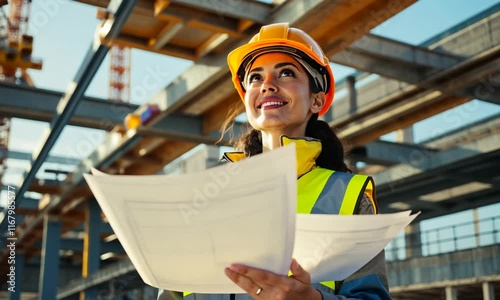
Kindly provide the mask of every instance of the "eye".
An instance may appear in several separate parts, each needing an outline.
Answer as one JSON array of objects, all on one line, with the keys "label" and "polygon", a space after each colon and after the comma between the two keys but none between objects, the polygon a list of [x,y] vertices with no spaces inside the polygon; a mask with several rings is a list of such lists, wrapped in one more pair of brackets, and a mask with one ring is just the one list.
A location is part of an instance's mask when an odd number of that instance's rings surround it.
[{"label": "eye", "polygon": [[261,79],[261,78],[260,74],[256,73],[252,74],[250,74],[248,78],[248,83],[250,83],[250,84],[254,82],[262,80]]},{"label": "eye", "polygon": [[280,71],[280,77],[295,77],[295,72],[293,70],[289,69],[284,69]]}]

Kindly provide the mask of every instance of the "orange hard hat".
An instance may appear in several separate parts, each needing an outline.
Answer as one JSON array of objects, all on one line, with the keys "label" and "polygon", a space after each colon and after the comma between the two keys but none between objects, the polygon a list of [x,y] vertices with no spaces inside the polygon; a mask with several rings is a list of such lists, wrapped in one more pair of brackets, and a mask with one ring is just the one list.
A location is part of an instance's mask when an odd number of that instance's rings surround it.
[{"label": "orange hard hat", "polygon": [[326,98],[325,106],[320,110],[319,115],[325,114],[328,110],[333,100],[335,86],[333,73],[329,64],[329,61],[318,44],[310,36],[300,29],[289,27],[289,23],[277,23],[262,27],[259,33],[254,36],[248,43],[233,50],[228,56],[228,63],[232,76],[232,81],[242,100],[244,100],[246,91],[244,84],[245,74],[247,69],[256,58],[262,54],[274,52],[281,52],[289,54],[299,61],[312,77],[320,91],[325,92]]}]

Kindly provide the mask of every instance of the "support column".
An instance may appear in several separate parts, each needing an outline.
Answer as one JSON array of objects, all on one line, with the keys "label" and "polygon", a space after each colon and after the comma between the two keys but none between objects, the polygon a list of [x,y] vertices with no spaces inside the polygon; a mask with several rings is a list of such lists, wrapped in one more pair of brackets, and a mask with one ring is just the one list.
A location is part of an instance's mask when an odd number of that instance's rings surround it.
[{"label": "support column", "polygon": [[396,133],[396,141],[400,143],[409,143],[413,144],[415,142],[414,139],[414,133],[413,126],[410,126],[405,128],[397,130]]},{"label": "support column", "polygon": [[54,216],[46,215],[44,218],[44,231],[42,244],[41,265],[39,285],[39,293],[40,299],[57,299],[57,290],[59,270],[59,256],[61,233],[61,224],[58,216]]},{"label": "support column", "polygon": [[411,224],[405,228],[405,236],[406,247],[405,256],[408,260],[408,258],[417,257],[421,257],[422,255],[422,245],[421,240],[420,223],[414,223],[416,224]]},{"label": "support column", "polygon": [[449,286],[445,288],[446,296],[446,300],[458,300],[456,288],[451,286]]},{"label": "support column", "polygon": [[357,111],[357,92],[355,86],[355,77],[349,75],[346,79],[347,89],[348,87],[349,103],[349,112],[352,113],[356,111]]},{"label": "support column", "polygon": [[[101,210],[97,202],[94,198],[88,199],[87,206],[85,224],[85,229],[82,264],[82,278],[86,278],[89,275],[99,270],[100,264],[100,236],[101,230],[100,230],[102,221],[101,216]],[[84,291],[80,292],[80,300],[89,299],[97,299],[97,286],[88,288]]]},{"label": "support column", "polygon": [[484,282],[482,283],[483,299],[486,300],[495,300],[495,293],[493,284],[492,284],[489,282]]},{"label": "support column", "polygon": [[479,247],[481,243],[480,241],[480,237],[481,233],[480,226],[479,212],[477,208],[475,209],[473,209],[473,215],[474,229],[474,233],[475,237],[476,247]]},{"label": "support column", "polygon": [[[406,258],[417,257],[422,257],[422,246],[420,230],[420,223],[409,224],[405,229],[406,254]],[[401,143],[407,143],[414,144],[414,135],[413,126],[411,126],[406,128],[396,131],[396,142]]]},{"label": "support column", "polygon": [[15,266],[15,290],[14,292],[10,292],[10,300],[20,300],[21,298],[22,286],[22,280],[24,276],[25,256],[23,252],[16,253],[14,268]]}]

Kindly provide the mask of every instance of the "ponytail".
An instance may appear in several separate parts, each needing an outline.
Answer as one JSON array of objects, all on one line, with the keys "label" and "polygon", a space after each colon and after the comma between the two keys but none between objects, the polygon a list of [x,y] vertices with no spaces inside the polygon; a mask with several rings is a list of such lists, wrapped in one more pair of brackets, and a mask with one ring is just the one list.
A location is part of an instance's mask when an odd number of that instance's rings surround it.
[{"label": "ponytail", "polygon": [[[314,114],[309,120],[306,129],[306,136],[320,140],[322,145],[322,150],[315,163],[320,167],[336,171],[352,173],[351,169],[346,164],[344,161],[344,146],[340,140],[326,122],[318,120],[318,114]],[[243,152],[248,157],[262,153],[262,137],[261,132],[255,129],[252,129],[237,140],[233,145],[235,150]]]},{"label": "ponytail", "polygon": [[244,135],[234,143],[234,148],[238,151],[244,152],[246,157],[253,156],[262,153],[263,146],[262,143],[262,137],[261,132],[255,129],[252,129]]},{"label": "ponytail", "polygon": [[322,151],[316,160],[317,165],[320,167],[336,171],[352,173],[351,169],[346,164],[344,160],[344,146],[334,132],[326,122],[318,119],[318,114],[314,114],[309,120],[306,129],[306,136],[320,140],[322,145]]}]

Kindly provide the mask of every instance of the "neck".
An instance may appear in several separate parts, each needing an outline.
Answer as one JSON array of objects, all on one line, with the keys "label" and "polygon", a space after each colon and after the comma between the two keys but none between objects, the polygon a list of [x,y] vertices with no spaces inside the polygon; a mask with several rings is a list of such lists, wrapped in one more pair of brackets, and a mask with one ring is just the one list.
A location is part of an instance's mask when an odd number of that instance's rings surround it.
[{"label": "neck", "polygon": [[278,148],[281,146],[281,134],[279,133],[271,133],[262,131],[261,134],[262,134],[262,138],[263,152],[264,152]]},{"label": "neck", "polygon": [[298,137],[305,136],[305,129],[301,130],[285,131],[282,130],[270,131],[261,131],[262,137],[263,152],[281,147],[281,135],[285,135],[289,137]]}]

